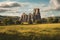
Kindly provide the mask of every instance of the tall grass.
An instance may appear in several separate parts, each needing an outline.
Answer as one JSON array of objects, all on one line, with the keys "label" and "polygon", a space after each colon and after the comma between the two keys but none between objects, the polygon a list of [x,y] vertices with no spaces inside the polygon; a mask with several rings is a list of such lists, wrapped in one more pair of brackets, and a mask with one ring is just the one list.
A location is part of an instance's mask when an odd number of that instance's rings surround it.
[{"label": "tall grass", "polygon": [[60,33],[52,34],[40,33],[28,32],[24,33],[16,32],[17,33],[13,32],[13,34],[4,33],[0,33],[0,40],[60,40]]},{"label": "tall grass", "polygon": [[[17,25],[5,26],[0,26],[0,40],[60,40],[60,27],[59,25],[60,25],[60,24],[39,24],[37,25]],[[58,27],[58,26],[59,26],[59,27]]]}]

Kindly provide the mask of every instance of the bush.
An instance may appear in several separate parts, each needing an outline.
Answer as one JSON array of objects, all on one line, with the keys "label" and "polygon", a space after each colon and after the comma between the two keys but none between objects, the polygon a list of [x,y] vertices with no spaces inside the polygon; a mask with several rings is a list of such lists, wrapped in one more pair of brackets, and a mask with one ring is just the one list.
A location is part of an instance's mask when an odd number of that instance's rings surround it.
[{"label": "bush", "polygon": [[32,20],[30,20],[29,19],[28,24],[33,24]]},{"label": "bush", "polygon": [[16,24],[22,24],[22,22],[20,21],[16,21]]},{"label": "bush", "polygon": [[36,20],[35,23],[40,24],[41,22],[41,20]]}]

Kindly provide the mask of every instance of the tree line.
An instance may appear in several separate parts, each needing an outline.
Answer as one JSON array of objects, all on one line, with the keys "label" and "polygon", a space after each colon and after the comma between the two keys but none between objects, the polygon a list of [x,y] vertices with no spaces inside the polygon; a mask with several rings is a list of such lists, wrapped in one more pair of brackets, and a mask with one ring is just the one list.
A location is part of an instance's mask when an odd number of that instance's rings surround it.
[{"label": "tree line", "polygon": [[[15,25],[20,24],[24,24],[21,19],[21,21],[20,22],[19,17],[14,18],[12,17],[7,17],[5,18],[0,18],[0,25]],[[60,17],[49,17],[47,18],[43,18],[40,20],[36,20],[34,23],[32,20],[28,20],[27,24],[28,23],[29,24],[35,24],[33,23],[38,24],[51,23],[60,23]]]}]

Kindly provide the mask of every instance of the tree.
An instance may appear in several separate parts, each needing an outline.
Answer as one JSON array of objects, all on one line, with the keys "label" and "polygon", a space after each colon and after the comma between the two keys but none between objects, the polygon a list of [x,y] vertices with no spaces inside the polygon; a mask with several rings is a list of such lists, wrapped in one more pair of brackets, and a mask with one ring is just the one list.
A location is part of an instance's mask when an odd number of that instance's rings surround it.
[{"label": "tree", "polygon": [[14,24],[14,21],[11,19],[5,19],[4,21],[5,25],[10,25]]},{"label": "tree", "polygon": [[13,20],[11,19],[9,19],[8,22],[9,25],[15,24]]},{"label": "tree", "polygon": [[4,25],[8,25],[8,20],[10,19],[4,19]]},{"label": "tree", "polygon": [[0,21],[0,26],[4,25],[2,21]]},{"label": "tree", "polygon": [[28,24],[33,24],[32,20],[28,20]]},{"label": "tree", "polygon": [[18,21],[17,19],[16,24],[21,24],[21,21]]},{"label": "tree", "polygon": [[47,20],[48,23],[58,23],[59,19],[55,17],[49,17]]},{"label": "tree", "polygon": [[38,24],[42,23],[41,20],[37,20],[34,22]]},{"label": "tree", "polygon": [[54,18],[56,19],[53,19],[53,23],[58,23],[59,19],[58,21],[58,18]]},{"label": "tree", "polygon": [[45,18],[43,18],[41,19],[42,23],[47,23],[47,19]]},{"label": "tree", "polygon": [[50,18],[47,18],[47,23],[52,23],[53,22],[53,18],[52,17],[48,17]]}]

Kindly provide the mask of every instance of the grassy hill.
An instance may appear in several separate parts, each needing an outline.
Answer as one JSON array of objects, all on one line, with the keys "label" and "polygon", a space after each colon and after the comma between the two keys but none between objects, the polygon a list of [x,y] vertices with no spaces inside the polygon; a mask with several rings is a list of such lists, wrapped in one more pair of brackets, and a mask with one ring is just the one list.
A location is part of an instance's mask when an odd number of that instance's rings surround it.
[{"label": "grassy hill", "polygon": [[60,23],[56,23],[58,24],[41,24],[29,25],[17,25],[5,26],[0,26],[0,40],[60,40]]}]

